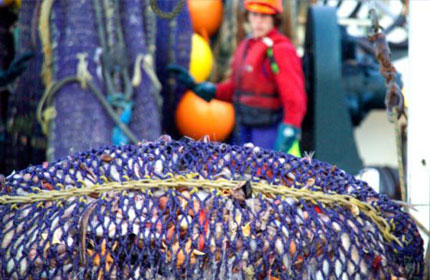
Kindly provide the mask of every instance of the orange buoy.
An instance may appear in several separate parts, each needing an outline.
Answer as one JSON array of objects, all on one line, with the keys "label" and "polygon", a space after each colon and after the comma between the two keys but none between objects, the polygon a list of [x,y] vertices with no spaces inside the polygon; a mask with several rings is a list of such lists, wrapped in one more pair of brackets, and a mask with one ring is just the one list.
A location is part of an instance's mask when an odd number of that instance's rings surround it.
[{"label": "orange buoy", "polygon": [[183,135],[188,136],[196,140],[200,139],[206,135],[209,135],[211,140],[220,141],[225,140],[233,130],[235,117],[234,116],[234,106],[230,103],[214,99],[209,102],[207,102],[199,97],[192,91],[188,90],[181,99],[176,112],[176,124],[179,130]]},{"label": "orange buoy", "polygon": [[223,5],[222,0],[188,0],[188,7],[190,14],[193,26],[194,31],[200,34],[204,37],[210,36],[214,34],[219,28],[221,24],[223,15]]}]

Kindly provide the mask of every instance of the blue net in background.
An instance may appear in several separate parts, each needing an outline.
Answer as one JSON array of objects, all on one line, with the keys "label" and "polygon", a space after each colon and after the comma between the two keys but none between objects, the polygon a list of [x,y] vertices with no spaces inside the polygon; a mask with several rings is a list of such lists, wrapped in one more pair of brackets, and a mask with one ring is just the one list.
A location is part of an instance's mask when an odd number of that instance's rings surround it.
[{"label": "blue net in background", "polygon": [[[174,132],[174,111],[185,89],[175,85],[165,69],[169,63],[176,63],[188,67],[191,48],[192,25],[186,4],[172,20],[161,19],[150,6],[150,1],[134,0],[62,0],[55,1],[23,0],[19,13],[17,40],[17,57],[31,51],[34,57],[20,78],[8,104],[7,132],[5,142],[5,172],[24,168],[30,164],[59,159],[72,153],[114,143],[131,143],[135,141],[121,130],[115,120],[119,119],[136,139],[155,140],[164,131]],[[168,12],[184,0],[160,1],[160,8]]]},{"label": "blue net in background", "polygon": [[333,166],[308,157],[300,158],[248,145],[238,146],[185,139],[174,141],[163,135],[159,140],[132,145],[102,147],[13,173],[1,185],[0,208],[0,279],[9,279],[421,279],[423,271],[423,242],[413,221],[399,206],[384,195],[379,195],[367,185]]}]

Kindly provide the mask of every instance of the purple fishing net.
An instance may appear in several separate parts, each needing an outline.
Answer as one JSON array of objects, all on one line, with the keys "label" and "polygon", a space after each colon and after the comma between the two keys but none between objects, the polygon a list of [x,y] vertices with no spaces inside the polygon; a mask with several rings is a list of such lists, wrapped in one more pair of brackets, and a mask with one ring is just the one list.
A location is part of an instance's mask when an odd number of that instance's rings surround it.
[{"label": "purple fishing net", "polygon": [[[238,146],[185,139],[174,141],[163,135],[157,142],[145,141],[138,145],[101,147],[67,157],[58,161],[28,168],[10,175],[1,185],[0,198],[0,279],[348,279],[421,279],[423,271],[423,242],[413,221],[396,203],[372,190],[367,184],[354,178],[338,168],[311,158],[296,158],[290,155],[262,149],[250,145]],[[33,194],[52,196],[29,202],[21,201]],[[317,194],[321,195],[317,201],[311,197]]]}]

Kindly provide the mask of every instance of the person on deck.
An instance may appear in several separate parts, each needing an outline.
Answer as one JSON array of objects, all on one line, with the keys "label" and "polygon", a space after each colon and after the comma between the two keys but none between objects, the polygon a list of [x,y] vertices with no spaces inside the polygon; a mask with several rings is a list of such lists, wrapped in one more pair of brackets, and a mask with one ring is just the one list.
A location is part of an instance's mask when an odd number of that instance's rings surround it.
[{"label": "person on deck", "polygon": [[281,25],[282,0],[245,0],[244,5],[251,30],[251,34],[240,43],[234,54],[232,62],[232,73],[229,79],[222,83],[216,84],[209,82],[195,83],[192,77],[186,69],[175,65],[169,67],[170,71],[176,74],[178,79],[199,96],[209,102],[213,98],[234,103],[236,116],[236,127],[233,141],[237,144],[243,144],[249,142],[261,147],[290,153],[299,156],[298,140],[300,139],[302,121],[306,113],[307,99],[305,90],[304,77],[300,60],[293,45],[288,38],[280,33],[277,28]]}]

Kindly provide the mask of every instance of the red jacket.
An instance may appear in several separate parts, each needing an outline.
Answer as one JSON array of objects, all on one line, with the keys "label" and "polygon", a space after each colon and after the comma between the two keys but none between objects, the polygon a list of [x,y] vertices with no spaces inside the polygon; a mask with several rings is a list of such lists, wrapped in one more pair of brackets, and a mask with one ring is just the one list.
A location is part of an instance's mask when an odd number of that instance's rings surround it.
[{"label": "red jacket", "polygon": [[278,74],[273,73],[267,53],[268,45],[260,38],[256,39],[252,38],[246,39],[241,42],[233,56],[232,67],[232,73],[229,79],[225,82],[218,84],[215,98],[230,102],[237,102],[252,107],[276,111],[282,109],[283,113],[283,122],[300,128],[306,111],[307,96],[305,92],[304,77],[300,60],[296,53],[295,49],[290,40],[275,29],[265,35],[273,41],[273,49],[274,59],[279,68]]}]

